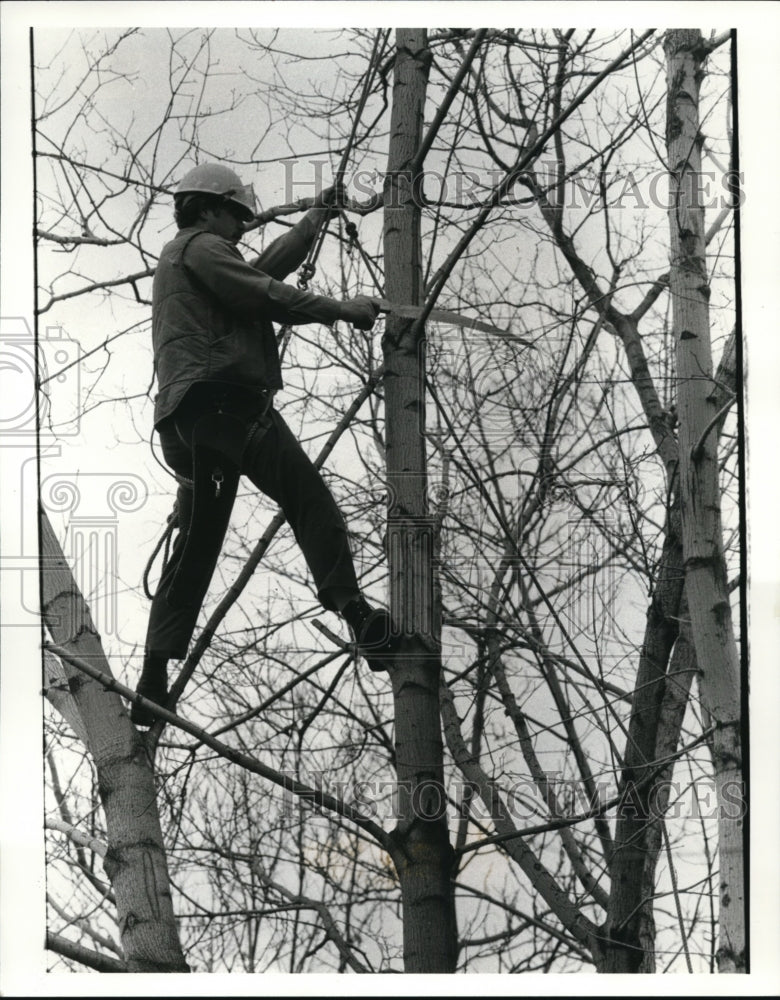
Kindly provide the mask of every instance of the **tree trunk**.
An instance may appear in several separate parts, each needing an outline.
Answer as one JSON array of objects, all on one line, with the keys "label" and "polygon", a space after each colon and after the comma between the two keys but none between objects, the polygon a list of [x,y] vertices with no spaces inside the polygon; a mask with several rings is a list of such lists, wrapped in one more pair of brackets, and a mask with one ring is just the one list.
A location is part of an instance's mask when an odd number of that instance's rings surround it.
[{"label": "tree trunk", "polygon": [[677,370],[680,456],[679,477],[686,586],[696,657],[702,671],[701,700],[713,723],[713,758],[719,809],[720,923],[718,963],[720,972],[746,971],[742,810],[734,810],[734,798],[741,797],[742,775],[740,736],[740,670],[730,605],[722,540],[717,452],[718,394],[712,374],[704,220],[700,183],[699,89],[707,51],[699,30],[670,30],[665,37],[668,82],[667,147],[670,176],[670,202],[671,258],[670,285]]},{"label": "tree trunk", "polygon": [[674,756],[677,751],[693,678],[698,669],[692,641],[687,600],[684,589],[680,605],[680,622],[679,631],[667,672],[656,740],[655,761],[671,760],[669,764],[655,776],[649,806],[649,823],[644,835],[644,863],[639,890],[639,897],[643,902],[639,917],[638,939],[653,942],[652,951],[645,951],[638,971],[642,973],[656,973],[655,952],[655,938],[654,901],[656,890],[656,871],[665,831],[666,815],[671,799]]},{"label": "tree trunk", "polygon": [[[657,762],[671,759],[676,752],[693,676],[698,671],[690,624],[690,612],[683,582],[683,560],[679,490],[670,499],[666,527],[666,533],[638,668],[620,789],[630,808],[620,811],[616,825],[614,853],[610,867],[611,887],[605,935],[608,939],[598,966],[600,972],[655,972],[655,940],[654,901],[657,861],[660,852],[674,763],[658,771]],[[731,333],[716,373],[718,412],[736,388],[735,353],[735,331]],[[680,452],[672,435],[662,437],[657,450],[674,484]],[[650,782],[629,798],[629,783],[638,784],[652,762],[656,768]],[[713,431],[717,438],[723,426],[723,415]],[[656,396],[647,386],[646,398],[654,403]]]},{"label": "tree trunk", "polygon": [[615,827],[614,852],[609,864],[611,884],[603,957],[597,970],[608,973],[654,972],[654,935],[652,890],[648,895],[645,877],[648,837],[652,829],[659,783],[663,773],[656,773],[657,741],[667,680],[667,670],[679,630],[678,623],[683,593],[682,558],[679,506],[675,499],[670,506],[666,527],[666,536],[654,590],[647,615],[647,622],[634,689],[620,789],[622,800]]},{"label": "tree trunk", "polygon": [[[103,863],[115,894],[120,932],[127,972],[187,972],[174,917],[168,872],[156,801],[153,770],[141,736],[133,726],[119,696],[64,662],[63,665],[71,695],[87,736],[87,748],[93,760],[106,821],[108,849]],[[111,676],[110,668],[84,599],[77,587],[44,510],[40,511],[42,614],[54,641]]]},{"label": "tree trunk", "polygon": [[[387,319],[384,343],[388,491],[388,550],[392,615],[400,634],[400,651],[392,673],[395,719],[399,822],[394,833],[403,859],[398,868],[402,894],[405,972],[447,973],[454,972],[457,940],[451,872],[452,854],[447,824],[443,779],[443,756],[438,689],[441,668],[440,625],[434,618],[433,579],[433,519],[428,515],[424,383],[425,361],[424,326],[391,314]],[[385,294],[392,302],[421,304],[422,290],[419,181],[407,168],[421,142],[430,55],[425,29],[398,29],[384,217]]]}]

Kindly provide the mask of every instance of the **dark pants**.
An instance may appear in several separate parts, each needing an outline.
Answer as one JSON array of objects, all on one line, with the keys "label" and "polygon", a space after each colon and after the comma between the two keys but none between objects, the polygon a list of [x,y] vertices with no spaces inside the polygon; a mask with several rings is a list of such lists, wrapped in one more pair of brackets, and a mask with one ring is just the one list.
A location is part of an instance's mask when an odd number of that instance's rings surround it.
[{"label": "dark pants", "polygon": [[[271,407],[267,412],[268,428],[262,433],[256,414],[258,404],[254,402],[255,417],[249,412],[241,471],[260,491],[279,504],[293,532],[313,576],[320,602],[327,610],[337,610],[328,593],[334,589],[359,591],[344,520],[322,478],[278,412]],[[182,659],[186,656],[200,608],[171,608],[165,597],[184,548],[186,530],[179,530],[152,603],[146,639],[146,654],[169,659]],[[195,419],[204,413],[203,395],[192,397],[158,427],[165,462],[179,475],[190,479],[192,470],[191,429]],[[180,485],[178,492],[178,522],[181,527],[189,524],[192,506],[192,490]],[[247,414],[247,404],[237,404],[232,409],[243,407],[242,416]],[[207,570],[210,577],[214,570],[212,564]],[[230,398],[225,408],[231,410]]]}]

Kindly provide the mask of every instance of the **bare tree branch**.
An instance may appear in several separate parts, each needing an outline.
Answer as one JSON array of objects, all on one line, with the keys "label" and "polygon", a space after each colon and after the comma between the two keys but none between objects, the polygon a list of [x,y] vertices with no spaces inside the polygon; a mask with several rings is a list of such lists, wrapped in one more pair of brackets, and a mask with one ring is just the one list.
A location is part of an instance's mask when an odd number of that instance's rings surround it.
[{"label": "bare tree branch", "polygon": [[115,958],[107,956],[70,941],[53,932],[47,932],[46,939],[46,948],[64,957],[100,972],[109,973],[125,973],[129,971],[125,963]]}]

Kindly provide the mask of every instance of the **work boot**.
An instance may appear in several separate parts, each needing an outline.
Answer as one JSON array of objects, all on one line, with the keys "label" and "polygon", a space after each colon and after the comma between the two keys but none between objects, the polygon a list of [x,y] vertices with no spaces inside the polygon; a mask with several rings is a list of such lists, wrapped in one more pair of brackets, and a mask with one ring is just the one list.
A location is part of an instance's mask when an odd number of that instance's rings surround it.
[{"label": "work boot", "polygon": [[[150,656],[146,656],[142,671],[136,690],[138,694],[162,706],[166,703],[168,695],[167,686],[167,659]],[[137,726],[151,727],[158,717],[152,711],[137,703],[131,705],[130,719]]]},{"label": "work boot", "polygon": [[372,671],[377,672],[387,671],[392,664],[397,643],[392,634],[392,621],[388,611],[382,608],[372,608],[362,595],[351,600],[340,613],[350,627],[359,651]]}]

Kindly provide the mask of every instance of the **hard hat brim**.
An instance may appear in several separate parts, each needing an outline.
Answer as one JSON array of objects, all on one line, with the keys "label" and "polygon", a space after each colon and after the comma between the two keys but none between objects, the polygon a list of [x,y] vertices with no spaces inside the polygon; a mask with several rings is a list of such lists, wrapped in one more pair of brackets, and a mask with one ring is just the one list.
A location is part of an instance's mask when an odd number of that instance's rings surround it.
[{"label": "hard hat brim", "polygon": [[256,201],[254,191],[252,185],[244,185],[239,189],[226,192],[223,196],[227,201],[241,209],[244,216],[244,221],[251,221],[255,216],[255,209]]},{"label": "hard hat brim", "polygon": [[255,218],[256,210],[256,199],[252,185],[245,185],[233,170],[218,164],[202,164],[189,171],[181,181],[175,192],[174,199],[176,203],[186,203],[187,196],[200,194],[209,195],[222,200],[236,207],[247,222]]}]

